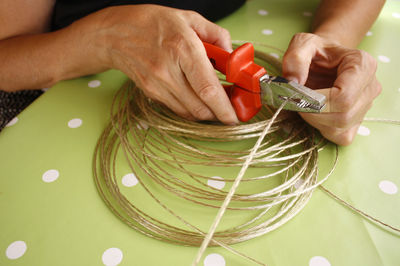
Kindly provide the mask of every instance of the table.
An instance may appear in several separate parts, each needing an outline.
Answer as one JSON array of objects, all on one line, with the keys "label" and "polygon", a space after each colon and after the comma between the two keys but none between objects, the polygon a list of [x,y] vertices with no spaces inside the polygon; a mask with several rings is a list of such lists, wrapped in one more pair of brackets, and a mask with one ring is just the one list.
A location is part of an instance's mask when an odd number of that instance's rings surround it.
[{"label": "table", "polygon": [[[110,106],[114,93],[126,80],[126,76],[119,71],[111,70],[104,73],[61,82],[52,87],[8,125],[0,134],[0,265],[189,265],[197,252],[197,248],[176,246],[151,239],[130,229],[109,211],[99,196],[92,178],[92,158],[97,139],[108,122]],[[256,239],[234,245],[236,249],[270,265],[308,265],[312,266],[347,265],[395,266],[400,264],[400,237],[362,218],[317,189],[304,209],[292,220],[277,230]],[[353,144],[348,147],[341,147],[338,167],[326,183],[326,187],[355,206],[384,221],[395,226],[400,227],[400,172],[398,156],[400,132],[399,126],[378,123],[364,122]],[[230,31],[233,39],[259,41],[282,49],[286,48],[293,34],[300,31],[307,31],[318,1],[282,0],[251,0],[232,15],[218,22]],[[383,91],[367,116],[392,119],[400,119],[400,77],[397,72],[400,67],[400,56],[396,44],[400,42],[400,1],[388,0],[378,20],[367,34],[360,47],[376,58],[378,63],[377,75],[383,86]],[[246,261],[219,247],[213,247],[206,250],[204,265],[250,265]]]}]

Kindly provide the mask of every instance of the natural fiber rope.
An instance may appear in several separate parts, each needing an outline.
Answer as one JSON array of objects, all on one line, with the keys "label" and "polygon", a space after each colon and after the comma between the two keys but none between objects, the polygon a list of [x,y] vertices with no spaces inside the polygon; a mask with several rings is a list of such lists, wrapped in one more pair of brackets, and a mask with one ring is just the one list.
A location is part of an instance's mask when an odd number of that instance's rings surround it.
[{"label": "natural fiber rope", "polygon": [[[318,152],[325,147],[326,141],[318,136],[318,132],[306,124],[294,114],[286,112],[279,113],[266,107],[250,123],[236,126],[228,126],[212,123],[201,123],[187,121],[177,116],[166,108],[146,98],[130,81],[117,94],[113,102],[111,123],[104,131],[97,145],[93,163],[95,183],[102,198],[115,215],[132,228],[152,238],[181,245],[198,245],[205,243],[199,252],[195,262],[199,261],[207,245],[219,245],[244,258],[261,265],[262,263],[233,249],[228,245],[248,240],[269,232],[279,227],[295,216],[307,203],[314,189],[323,183],[333,171],[337,162],[338,154],[337,145],[332,167],[324,177],[317,180],[319,174],[317,164]],[[182,222],[189,230],[181,228],[151,216],[128,199],[119,189],[117,174],[117,164],[122,154],[143,188],[154,201],[164,210]],[[180,215],[159,199],[160,192],[208,209],[219,209],[219,213],[212,227],[207,234]],[[237,178],[224,178],[225,182],[233,184],[229,193],[208,186],[203,182],[208,179],[218,180],[189,169],[197,166],[222,168],[243,167]],[[244,211],[249,217],[246,222],[224,230],[214,232],[226,209],[231,212]],[[253,193],[235,192],[240,181],[244,184],[276,180],[281,184],[272,188]],[[269,65],[268,73],[275,74],[280,71],[280,61],[265,53],[256,51],[256,58]],[[218,147],[227,143],[243,143],[247,143],[233,150]],[[265,169],[264,175],[251,175],[247,170]],[[257,213],[249,216],[248,211]],[[224,202],[220,209],[218,202]],[[256,146],[252,143],[258,138]],[[211,143],[220,143],[217,147]],[[301,179],[303,184],[297,186]],[[346,201],[333,197],[341,202]]]}]

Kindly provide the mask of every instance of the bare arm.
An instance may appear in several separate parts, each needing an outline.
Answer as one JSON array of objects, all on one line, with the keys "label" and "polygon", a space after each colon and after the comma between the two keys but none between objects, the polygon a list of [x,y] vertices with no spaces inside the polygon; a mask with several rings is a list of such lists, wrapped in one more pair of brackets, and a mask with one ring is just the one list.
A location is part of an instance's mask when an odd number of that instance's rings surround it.
[{"label": "bare arm", "polygon": [[[197,13],[153,5],[136,5],[109,7],[89,15],[56,32],[46,32],[53,3],[49,0],[40,0],[41,6],[34,8],[48,11],[38,14],[33,13],[21,23],[17,23],[20,16],[15,15],[22,13],[32,1],[18,0],[18,5],[9,0],[0,12],[0,16],[9,22],[15,22],[19,27],[9,23],[11,29],[0,33],[0,89],[10,91],[48,87],[59,81],[99,72],[112,68],[121,70],[139,85],[147,96],[166,105],[177,114],[192,120],[213,120],[218,119],[224,123],[233,124],[238,122],[235,112],[208,59],[201,41],[209,42],[226,49],[231,49],[230,37],[228,31],[208,21]],[[30,22],[36,20],[35,16],[41,18],[41,23],[33,29],[29,28]]]},{"label": "bare arm", "polygon": [[[106,69],[97,62],[92,62],[95,60],[99,61],[98,56],[93,54],[98,51],[92,48],[96,44],[89,40],[92,36],[85,33],[96,31],[82,25],[81,28],[71,27],[55,32],[48,32],[50,26],[50,22],[54,0],[45,0],[35,1],[20,0],[16,1],[2,1],[0,8],[0,15],[2,24],[7,26],[0,29],[0,89],[7,91],[12,91],[26,89],[37,89],[51,86],[60,80],[98,72]],[[94,29],[96,25],[90,25]]]},{"label": "bare arm", "polygon": [[313,23],[313,32],[320,36],[328,39],[337,41],[343,45],[349,47],[356,47],[370,28],[378,16],[386,0],[350,0],[322,0],[319,6]]}]

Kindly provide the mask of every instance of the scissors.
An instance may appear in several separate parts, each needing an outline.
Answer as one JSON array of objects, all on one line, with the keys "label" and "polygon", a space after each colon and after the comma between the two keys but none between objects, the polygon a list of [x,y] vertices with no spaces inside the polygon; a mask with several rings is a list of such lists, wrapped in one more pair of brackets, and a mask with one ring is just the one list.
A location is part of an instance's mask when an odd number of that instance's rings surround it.
[{"label": "scissors", "polygon": [[239,120],[245,122],[255,116],[264,104],[278,108],[285,100],[286,103],[283,109],[292,111],[320,113],[324,108],[326,99],[325,96],[309,88],[279,76],[270,76],[264,68],[254,63],[254,46],[250,43],[246,43],[240,46],[230,53],[217,46],[203,42],[207,55],[215,69],[226,75],[226,80],[234,84],[225,88],[228,95]]}]

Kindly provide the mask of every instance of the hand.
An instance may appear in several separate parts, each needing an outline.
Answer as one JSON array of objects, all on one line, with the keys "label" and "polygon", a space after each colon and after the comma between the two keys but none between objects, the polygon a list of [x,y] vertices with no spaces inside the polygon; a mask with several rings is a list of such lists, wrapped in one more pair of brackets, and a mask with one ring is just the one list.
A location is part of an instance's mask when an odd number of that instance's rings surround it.
[{"label": "hand", "polygon": [[329,113],[314,114],[312,113],[300,113],[300,116],[311,125],[318,129],[324,137],[340,145],[347,145],[351,144],[366,113],[370,108],[374,99],[378,96],[381,91],[381,86],[377,80],[375,75],[376,69],[376,62],[370,55],[363,51],[355,49],[350,49],[316,35],[308,33],[299,33],[294,36],[283,58],[283,74],[287,79],[296,81],[318,91],[327,96],[327,106]]},{"label": "hand", "polygon": [[164,104],[180,116],[193,120],[213,120],[217,119],[227,124],[237,124],[238,120],[231,104],[206,54],[202,41],[214,44],[226,50],[232,50],[228,31],[208,21],[197,13],[153,5],[114,6],[100,11],[101,23],[98,28],[107,44],[106,63],[109,67],[119,69],[129,76],[144,92],[147,96]]}]

